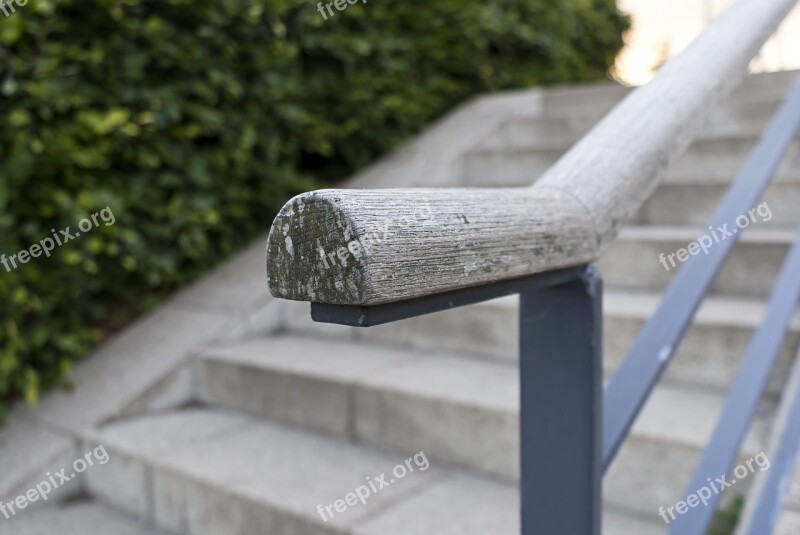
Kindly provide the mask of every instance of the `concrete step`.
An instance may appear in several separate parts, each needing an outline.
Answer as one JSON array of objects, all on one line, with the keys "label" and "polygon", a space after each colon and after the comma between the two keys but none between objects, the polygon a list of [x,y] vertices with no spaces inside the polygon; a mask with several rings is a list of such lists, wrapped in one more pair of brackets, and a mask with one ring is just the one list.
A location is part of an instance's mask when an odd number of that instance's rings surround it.
[{"label": "concrete step", "polygon": [[106,535],[169,535],[167,532],[153,526],[144,521],[116,511],[96,502],[80,501],[40,507],[26,510],[10,519],[0,519],[0,535],[58,535],[62,534],[77,535],[101,534]]},{"label": "concrete step", "polygon": [[[730,186],[730,182],[720,183],[709,180],[704,183],[688,176],[684,182],[663,182],[630,221],[632,225],[642,225],[647,224],[673,226],[696,226],[705,227]],[[767,214],[768,222],[757,215],[759,222],[752,227],[780,227],[794,229],[800,224],[800,184],[789,182],[779,182],[777,177],[768,187],[762,199],[769,209]],[[795,172],[795,176],[800,177],[800,173]]]},{"label": "concrete step", "polygon": [[[572,116],[590,113],[603,114],[609,111],[632,90],[615,83],[599,83],[549,88],[545,95],[545,107],[548,115],[557,116],[568,115]],[[735,90],[725,104],[738,104],[782,100],[800,74],[800,70],[748,75]]]},{"label": "concrete step", "polygon": [[[89,490],[101,499],[155,522],[163,528],[188,535],[248,534],[359,535],[486,535],[518,535],[518,491],[515,485],[477,476],[428,459],[425,452],[410,459],[405,456],[221,410],[198,408],[114,423],[101,432],[101,439],[114,461],[89,475]],[[604,535],[654,534],[664,533],[659,518],[652,513],[643,519],[610,510],[605,516]],[[339,512],[330,506],[331,517],[324,509],[359,489],[364,495],[370,482],[377,488],[362,501],[339,502]],[[377,478],[381,478],[389,485],[378,489]],[[326,520],[317,512],[321,505]]]},{"label": "concrete step", "polygon": [[[604,253],[598,264],[607,288],[632,292],[664,292],[682,264],[676,255],[676,251],[687,248],[688,244],[695,242],[704,234],[708,234],[708,251],[717,245],[708,227],[632,226],[622,230],[617,239]],[[760,226],[756,223],[744,231],[711,288],[711,293],[731,296],[767,298],[771,293],[784,258],[797,235],[796,231]],[[698,250],[697,254],[702,257],[704,251]]]},{"label": "concrete step", "polygon": [[[463,179],[466,186],[497,187],[524,186],[530,185],[561,157],[571,145],[551,146],[542,146],[535,144],[492,145],[489,139],[464,155],[461,162]],[[757,142],[758,137],[725,137],[712,139],[702,139],[695,141],[685,154],[670,167],[665,176],[664,182],[693,183],[698,179],[716,184],[730,183],[737,175]],[[797,171],[800,166],[800,140],[795,140],[774,177],[774,182],[800,183],[800,176]]]},{"label": "concrete step", "polygon": [[[419,350],[446,350],[482,358],[512,362],[518,358],[518,310],[516,297],[509,297],[366,329],[360,329],[315,323],[310,320],[308,303],[285,302],[288,331],[300,334],[361,341]],[[674,360],[666,372],[665,381],[693,385],[723,393],[732,382],[751,336],[762,320],[765,305],[763,300],[712,296],[706,298],[682,342]],[[608,376],[616,370],[646,321],[651,317],[661,300],[659,294],[626,292],[607,289],[604,296],[604,369]],[[800,341],[800,313],[792,323],[768,387],[770,395],[779,395]]]},{"label": "concrete step", "polygon": [[[633,218],[633,224],[680,225],[705,225],[757,142],[759,132],[751,134],[700,138],[667,172],[661,184]],[[530,184],[556,162],[578,138],[564,137],[564,131],[574,127],[574,123],[582,121],[573,117],[555,118],[546,117],[511,124],[488,138],[481,144],[462,158],[460,174],[469,186],[524,186]],[[796,227],[800,222],[800,172],[800,140],[794,142],[774,177],[763,199],[770,208],[770,221],[758,223],[767,226]],[[534,125],[538,121],[543,125],[538,131]]]},{"label": "concrete step", "polygon": [[[329,433],[361,443],[371,444],[409,454],[423,449],[430,459],[453,464],[510,481],[516,480],[519,471],[518,418],[518,375],[516,366],[507,363],[465,358],[449,353],[419,353],[335,340],[312,340],[287,336],[259,339],[209,350],[196,362],[195,377],[196,394],[203,403],[248,412],[270,420]],[[606,481],[607,502],[617,507],[646,514],[679,500],[698,456],[709,439],[724,397],[707,391],[664,384],[655,391]],[[751,454],[761,451],[771,406],[765,403],[744,449]],[[659,476],[647,486],[641,483],[658,471]],[[664,458],[671,462],[659,469]]]},{"label": "concrete step", "polygon": [[[585,113],[554,114],[532,117],[516,118],[502,125],[486,139],[483,146],[487,148],[496,148],[520,146],[536,146],[541,148],[570,146],[580,140],[608,111],[604,108],[587,109]],[[761,135],[782,100],[783,97],[761,101],[747,102],[736,102],[721,106],[710,114],[706,125],[698,137],[701,139],[709,139],[731,137],[757,137]]]}]

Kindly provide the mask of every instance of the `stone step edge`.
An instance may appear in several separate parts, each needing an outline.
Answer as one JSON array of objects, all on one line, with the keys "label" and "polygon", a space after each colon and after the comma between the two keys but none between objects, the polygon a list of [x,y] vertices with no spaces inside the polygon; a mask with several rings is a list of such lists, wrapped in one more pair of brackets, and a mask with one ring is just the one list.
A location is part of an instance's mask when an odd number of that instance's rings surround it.
[{"label": "stone step edge", "polygon": [[[141,451],[136,447],[118,439],[103,439],[103,430],[97,430],[97,440],[104,440],[111,457],[123,458],[129,471],[134,463],[141,463],[147,475],[142,483],[152,485],[157,472],[161,471],[171,478],[179,477],[185,479],[188,484],[204,488],[203,494],[212,494],[208,501],[214,502],[214,498],[226,497],[246,501],[248,506],[256,503],[277,513],[293,517],[304,516],[306,521],[318,521],[312,509],[307,512],[283,508],[282,504],[271,501],[250,492],[243,491],[231,483],[212,478],[205,474],[199,474],[189,468],[176,466],[160,458],[157,453]],[[498,479],[453,465],[444,463],[434,468],[442,472],[425,485],[418,485],[414,492],[406,492],[390,503],[373,512],[362,515],[343,525],[331,525],[331,535],[356,535],[362,533],[361,528],[380,516],[402,507],[417,494],[434,490],[438,487],[447,486],[452,488],[462,477],[490,492],[518,492],[518,484]],[[151,522],[158,521],[151,504],[146,511],[137,511],[135,505],[129,503],[106,483],[97,484],[96,479],[89,484],[89,495],[105,507],[120,508],[127,514],[133,514]],[[630,512],[611,502],[603,503],[603,519],[612,523],[635,523],[656,529],[661,525],[640,511]],[[291,440],[310,440],[320,434],[278,424],[268,423],[250,417],[248,427],[270,427],[280,432],[295,435]],[[356,444],[334,437],[322,437],[336,447],[375,453],[393,458],[397,456],[397,452],[370,445]],[[343,497],[345,491],[353,489],[342,487]],[[623,533],[611,532],[615,535],[623,535]]]},{"label": "stone step edge", "polygon": [[[379,350],[388,351],[401,359],[375,371],[372,377],[367,373],[357,377],[331,376],[317,369],[312,371],[291,369],[291,364],[281,362],[268,364],[253,357],[235,354],[243,347],[251,348],[262,344],[265,351],[269,351],[270,339],[261,339],[223,347],[209,348],[198,356],[198,366],[208,362],[232,366],[241,366],[253,371],[263,371],[298,378],[307,378],[328,383],[342,384],[348,389],[360,388],[437,401],[441,403],[451,403],[483,410],[518,413],[518,406],[510,407],[502,402],[490,404],[482,403],[471,398],[442,390],[435,393],[410,389],[406,386],[377,381],[376,376],[409,366],[430,366],[433,370],[443,362],[448,365],[463,361],[466,365],[486,372],[474,374],[483,377],[498,377],[493,371],[506,371],[516,369],[516,364],[478,358],[445,351],[424,352],[401,348],[389,349],[379,345],[332,339],[318,342],[319,347],[312,347],[316,351],[323,347],[335,347],[340,350],[366,351],[374,355]],[[688,431],[684,428],[682,435],[677,437],[672,431],[664,431],[660,425],[649,424],[645,418],[649,415],[651,420],[664,421],[663,414],[678,403],[687,403],[687,399],[693,400],[690,406],[712,401],[721,407],[726,396],[712,389],[689,385],[661,382],[634,426],[629,437],[633,439],[687,447],[698,450],[704,449],[708,440],[696,427]],[[775,408],[775,400],[765,399],[750,426],[751,431],[742,448],[745,453],[754,454],[763,450],[766,433]],[[281,343],[314,346],[317,342],[293,336],[282,336],[277,338]],[[706,422],[706,429],[716,425],[716,420]],[[519,388],[515,381],[512,388]]]}]

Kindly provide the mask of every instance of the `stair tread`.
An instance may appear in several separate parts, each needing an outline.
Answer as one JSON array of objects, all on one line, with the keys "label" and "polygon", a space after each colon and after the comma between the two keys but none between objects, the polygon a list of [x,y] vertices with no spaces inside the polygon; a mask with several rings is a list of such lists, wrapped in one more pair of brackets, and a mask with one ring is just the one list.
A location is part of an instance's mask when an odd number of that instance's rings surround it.
[{"label": "stair tread", "polygon": [[[516,366],[510,363],[463,357],[454,353],[436,352],[430,353],[371,345],[343,340],[318,340],[289,336],[255,339],[232,345],[211,348],[202,355],[204,359],[257,369],[267,369],[287,374],[311,375],[374,390],[398,392],[410,397],[421,397],[517,415],[519,404],[518,372]],[[725,397],[715,392],[662,383],[652,395],[632,432],[634,436],[667,442],[675,442],[699,448],[708,442]],[[758,414],[746,446],[746,451],[760,452],[767,425],[765,415]],[[369,370],[357,365],[372,360]],[[327,376],[327,370],[336,370]]]},{"label": "stair tread", "polygon": [[[269,510],[273,515],[281,513],[303,521],[305,526],[315,528],[304,532],[363,535],[436,533],[442,535],[515,534],[519,532],[517,487],[433,463],[424,471],[417,469],[391,484],[393,467],[404,462],[407,457],[302,430],[294,429],[218,409],[196,408],[111,424],[100,433],[109,452],[130,455],[153,467],[191,480],[196,483]],[[390,486],[368,497],[366,504],[358,503],[326,522],[318,515],[317,508],[334,502],[372,478],[385,473]],[[632,525],[640,526],[644,533],[657,533],[658,525],[611,512],[607,516],[605,533],[622,535]],[[187,527],[197,520],[184,501],[183,507],[172,511]],[[231,526],[231,532],[248,532],[244,526]],[[162,505],[155,499],[155,508]]]}]

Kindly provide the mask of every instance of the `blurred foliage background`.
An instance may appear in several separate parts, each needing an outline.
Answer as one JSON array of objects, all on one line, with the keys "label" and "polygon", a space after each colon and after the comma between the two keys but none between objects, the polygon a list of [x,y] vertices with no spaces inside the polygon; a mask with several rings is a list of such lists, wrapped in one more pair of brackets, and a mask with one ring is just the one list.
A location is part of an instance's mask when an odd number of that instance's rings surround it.
[{"label": "blurred foliage background", "polygon": [[352,5],[324,21],[313,0],[30,0],[7,17],[0,14],[0,253],[14,254],[91,214],[109,206],[117,219],[113,226],[103,225],[55,250],[51,258],[38,257],[10,272],[0,265],[0,418],[12,400],[23,397],[34,404],[42,388],[68,383],[70,364],[168,292],[193,279],[267,231],[275,212],[291,194],[339,181],[408,138],[460,101],[481,92],[538,85],[604,79],[620,47],[629,22],[612,0],[378,0]]}]

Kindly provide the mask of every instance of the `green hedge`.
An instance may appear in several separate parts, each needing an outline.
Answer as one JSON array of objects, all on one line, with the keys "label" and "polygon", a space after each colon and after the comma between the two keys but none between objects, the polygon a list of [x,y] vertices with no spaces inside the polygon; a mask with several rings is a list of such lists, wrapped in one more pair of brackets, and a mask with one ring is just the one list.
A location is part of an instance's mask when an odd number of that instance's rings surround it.
[{"label": "green hedge", "polygon": [[50,257],[35,258],[11,272],[0,266],[0,411],[20,395],[34,403],[39,391],[68,377],[71,364],[161,295],[192,279],[267,229],[276,210],[291,194],[341,179],[397,145],[458,102],[474,94],[499,89],[604,78],[622,44],[621,34],[629,25],[612,0],[374,0],[350,6],[324,21],[313,0],[30,0],[7,18],[0,12],[0,252],[11,255],[85,218],[108,206],[116,220],[56,249]]}]

